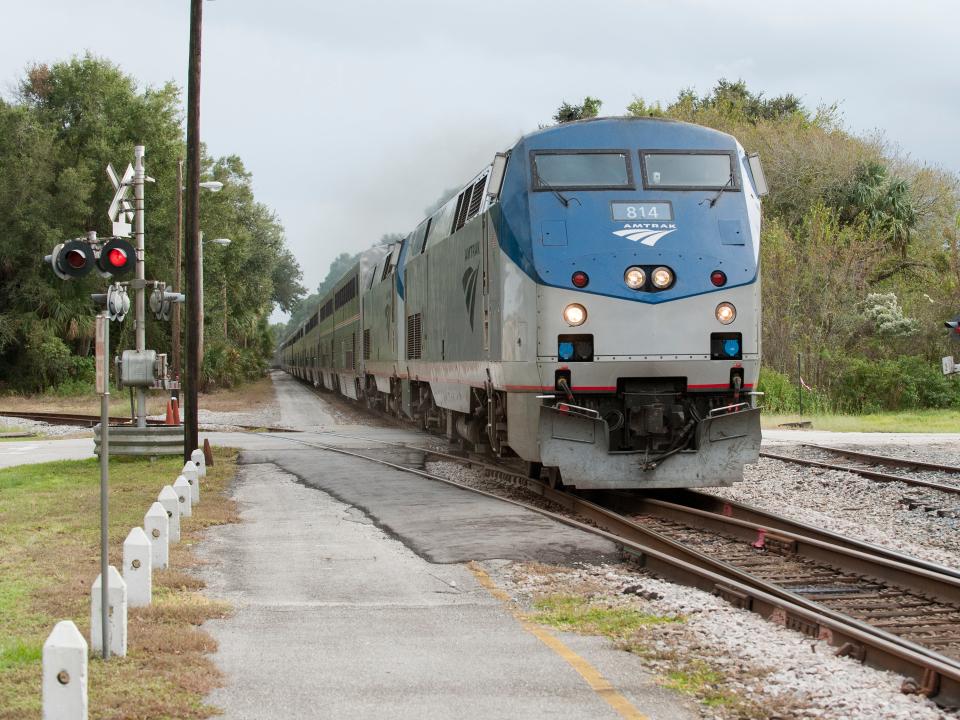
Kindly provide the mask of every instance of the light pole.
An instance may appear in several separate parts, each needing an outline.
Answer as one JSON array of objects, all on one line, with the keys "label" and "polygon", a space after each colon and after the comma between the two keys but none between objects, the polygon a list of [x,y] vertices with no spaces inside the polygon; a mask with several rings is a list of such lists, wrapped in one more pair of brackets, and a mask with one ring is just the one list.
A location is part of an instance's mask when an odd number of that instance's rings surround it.
[{"label": "light pole", "polygon": [[[175,272],[173,286],[174,292],[181,292],[182,239],[183,213],[183,193],[186,189],[183,185],[183,159],[178,161],[177,184],[181,191],[177,194],[176,213],[177,218],[174,235],[175,251]],[[181,378],[181,310],[180,303],[175,303],[173,307],[172,324],[172,364],[174,376],[179,382]],[[218,181],[205,181],[199,183],[199,187],[212,192],[219,192],[223,187],[223,183]]]},{"label": "light pole", "polygon": [[[206,244],[214,244],[223,247],[229,246],[232,241],[228,238],[219,238],[208,240],[203,240],[203,232],[200,230],[200,257],[199,262],[200,268],[198,286],[198,290],[201,310],[198,321],[198,339],[199,343],[198,354],[198,365],[202,369],[203,358],[204,354],[204,329],[205,325],[204,314],[202,310],[204,299],[203,247]],[[224,281],[224,298],[226,284]]]}]

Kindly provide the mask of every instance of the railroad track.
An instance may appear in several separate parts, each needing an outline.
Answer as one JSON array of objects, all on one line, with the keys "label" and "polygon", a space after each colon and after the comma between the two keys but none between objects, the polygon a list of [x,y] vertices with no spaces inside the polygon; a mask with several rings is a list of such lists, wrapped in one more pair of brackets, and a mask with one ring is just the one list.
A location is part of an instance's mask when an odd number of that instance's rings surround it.
[{"label": "railroad track", "polygon": [[[335,432],[323,434],[375,443],[380,446],[362,452],[320,442],[288,437],[287,441],[359,458],[454,485],[523,507],[614,541],[638,564],[658,576],[720,595],[732,603],[838,647],[838,653],[852,656],[873,666],[898,672],[910,678],[904,691],[924,693],[944,706],[960,706],[960,572],[794,522],[762,511],[690,491],[678,493],[668,501],[627,493],[596,493],[589,498],[565,492],[484,459],[464,457],[424,447]],[[399,448],[470,465],[538,495],[568,511],[566,515],[476,489],[407,464],[375,456],[386,447]]]},{"label": "railroad track", "polygon": [[873,467],[902,468],[930,472],[936,472],[960,476],[960,466],[943,465],[868,453],[812,444],[802,445],[818,452],[837,455],[854,460],[859,464],[840,464],[813,459],[767,452],[759,453],[762,457],[805,466],[854,473],[868,479],[883,482],[899,482],[952,495],[960,495],[960,483],[953,484],[871,469]]},{"label": "railroad track", "polygon": [[[72,425],[80,427],[92,428],[101,423],[100,415],[76,414],[53,412],[22,412],[0,411],[0,417],[19,418],[38,421],[56,425]],[[285,428],[242,425],[230,425],[234,427],[239,427],[245,430],[254,431],[264,431],[276,433],[281,432],[300,432],[296,430]],[[111,416],[108,421],[113,425],[130,425],[134,422],[128,417]],[[153,426],[165,425],[164,420],[147,418],[147,424]]]}]

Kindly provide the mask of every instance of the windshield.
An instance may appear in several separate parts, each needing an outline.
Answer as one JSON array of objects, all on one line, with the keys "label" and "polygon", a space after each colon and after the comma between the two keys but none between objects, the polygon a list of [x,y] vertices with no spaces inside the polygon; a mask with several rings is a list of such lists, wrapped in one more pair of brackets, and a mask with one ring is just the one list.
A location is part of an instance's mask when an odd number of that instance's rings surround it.
[{"label": "windshield", "polygon": [[532,158],[533,180],[534,189],[597,189],[634,187],[627,153],[618,151],[607,152],[606,151],[568,153],[535,153]]},{"label": "windshield", "polygon": [[725,187],[738,190],[736,179],[733,175],[731,156],[726,153],[707,154],[703,153],[651,153],[641,152],[643,166],[644,184],[645,188],[676,189],[719,189]]}]

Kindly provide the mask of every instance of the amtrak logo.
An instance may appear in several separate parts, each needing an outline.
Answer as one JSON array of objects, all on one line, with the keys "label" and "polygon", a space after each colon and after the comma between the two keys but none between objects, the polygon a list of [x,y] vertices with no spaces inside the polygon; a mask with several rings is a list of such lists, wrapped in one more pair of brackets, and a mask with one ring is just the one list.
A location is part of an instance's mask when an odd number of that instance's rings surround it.
[{"label": "amtrak logo", "polygon": [[612,232],[619,237],[628,239],[649,246],[654,246],[660,239],[673,232],[677,229],[675,223],[633,223],[625,226],[625,229]]},{"label": "amtrak logo", "polygon": [[465,302],[470,323],[471,331],[474,329],[474,315],[476,296],[476,289],[478,273],[478,268],[468,267],[465,271],[462,278],[462,283],[465,295]]}]

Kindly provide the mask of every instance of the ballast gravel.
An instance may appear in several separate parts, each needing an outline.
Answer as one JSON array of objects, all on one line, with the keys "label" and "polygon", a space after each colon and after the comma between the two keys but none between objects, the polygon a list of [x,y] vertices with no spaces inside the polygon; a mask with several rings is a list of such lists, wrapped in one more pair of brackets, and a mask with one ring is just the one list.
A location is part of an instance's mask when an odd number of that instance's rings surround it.
[{"label": "ballast gravel", "polygon": [[0,420],[0,424],[14,428],[19,431],[29,432],[39,436],[62,438],[71,436],[80,437],[89,435],[91,431],[77,426],[52,424],[40,421],[16,417],[5,417]]},{"label": "ballast gravel", "polygon": [[[903,676],[866,667],[855,660],[835,656],[836,648],[767,621],[707,593],[657,579],[624,565],[610,566],[580,565],[570,568],[514,563],[488,563],[490,572],[521,607],[529,610],[535,598],[558,594],[586,594],[592,602],[631,607],[643,613],[679,619],[683,622],[654,625],[642,630],[639,645],[653,670],[664,675],[681,670],[692,661],[704,661],[723,678],[722,689],[743,700],[745,707],[701,705],[703,718],[765,717],[786,720],[813,718],[835,719],[924,720],[960,717],[942,710],[926,698],[901,693]],[[426,470],[456,482],[565,515],[570,514],[543,498],[479,470],[448,461],[426,462]],[[797,506],[812,486],[808,468],[794,479],[800,488],[792,494],[776,489],[777,467],[762,459],[763,468],[754,467],[747,481],[734,487],[746,491],[742,501],[759,505],[753,485],[770,483],[770,508],[785,513],[784,498],[791,498],[789,515],[796,517]],[[849,489],[860,510],[850,505],[850,520],[832,529],[864,535],[863,499],[865,488]],[[942,550],[927,557],[938,562],[950,559],[952,553]],[[824,525],[815,513],[797,519]],[[828,480],[822,493],[837,500]],[[730,487],[714,491],[729,498]],[[903,550],[916,549],[907,541]],[[884,537],[878,529],[875,539]]]}]

